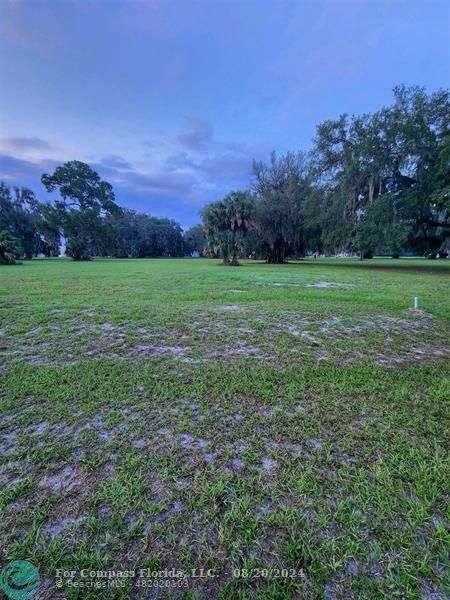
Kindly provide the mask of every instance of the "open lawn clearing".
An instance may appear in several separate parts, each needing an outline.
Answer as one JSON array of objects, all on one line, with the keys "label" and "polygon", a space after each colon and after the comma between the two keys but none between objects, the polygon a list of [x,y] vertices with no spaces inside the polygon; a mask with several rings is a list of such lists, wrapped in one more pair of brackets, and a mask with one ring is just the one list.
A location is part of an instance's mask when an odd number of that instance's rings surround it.
[{"label": "open lawn clearing", "polygon": [[[86,264],[57,259],[38,260],[0,269],[0,347],[3,357],[0,378],[0,563],[26,558],[38,565],[44,581],[41,598],[106,598],[102,589],[55,589],[55,570],[179,569],[213,569],[217,577],[189,578],[181,589],[142,590],[133,577],[107,595],[112,598],[182,597],[187,598],[444,598],[446,555],[449,543],[446,515],[448,488],[447,436],[449,273],[447,262],[417,260],[305,261],[277,267],[248,261],[241,268],[222,268],[213,260],[96,260]],[[232,577],[233,569],[245,569],[255,577]],[[411,310],[414,295],[419,297],[420,311]],[[279,577],[278,569],[288,569],[288,576]]]}]

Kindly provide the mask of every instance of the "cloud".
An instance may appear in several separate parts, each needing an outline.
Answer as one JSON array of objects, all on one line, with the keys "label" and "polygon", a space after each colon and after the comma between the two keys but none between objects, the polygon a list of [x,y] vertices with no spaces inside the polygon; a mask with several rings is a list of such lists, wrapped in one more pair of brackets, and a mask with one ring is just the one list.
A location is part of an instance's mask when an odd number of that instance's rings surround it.
[{"label": "cloud", "polygon": [[152,192],[171,194],[175,193],[183,195],[187,195],[191,192],[192,188],[197,182],[195,175],[187,173],[177,173],[166,171],[157,172],[149,174],[146,174],[135,171],[128,171],[119,174],[119,179],[115,182],[123,187],[128,187],[139,190],[145,190]]},{"label": "cloud", "polygon": [[48,142],[38,137],[4,137],[0,139],[0,145],[8,150],[15,151],[40,150],[50,150],[54,147]]},{"label": "cloud", "polygon": [[[91,163],[91,167],[114,185],[124,189],[171,195],[188,196],[191,192],[193,187],[199,183],[198,179],[194,173],[178,172],[164,166],[160,169],[147,173],[134,170],[127,161],[114,156],[112,160],[96,163]],[[63,160],[59,161],[50,159],[44,159],[33,161],[20,158],[3,152],[0,156],[0,179],[15,185],[36,185],[40,180],[43,173],[52,171],[58,166],[64,164]],[[112,163],[118,164],[116,168]]]},{"label": "cloud", "polygon": [[50,172],[62,162],[49,159],[44,159],[37,161],[32,161],[24,160],[8,154],[0,154],[0,180],[4,180],[8,183],[27,186],[33,185],[36,181],[40,179],[43,173]]},{"label": "cloud", "polygon": [[192,151],[204,151],[212,141],[213,133],[212,125],[207,121],[194,118],[187,118],[190,126],[190,131],[178,135],[177,138],[178,143],[183,146]]},{"label": "cloud", "polygon": [[195,170],[198,169],[198,162],[191,157],[187,152],[183,151],[175,154],[170,155],[166,160],[166,165],[169,170],[172,171],[191,169]]},{"label": "cloud", "polygon": [[229,152],[225,153],[216,154],[203,160],[199,165],[199,170],[203,175],[207,181],[225,184],[229,184],[230,187],[247,187],[251,176],[253,156],[245,153],[233,153]]},{"label": "cloud", "polygon": [[201,182],[207,185],[209,189],[213,186],[230,191],[231,189],[244,188],[248,186],[252,173],[252,164],[254,159],[266,159],[270,152],[270,148],[259,145],[250,146],[243,144],[211,141],[209,150],[202,153],[182,151],[171,154],[166,160],[166,166],[169,171],[194,173]]},{"label": "cloud", "polygon": [[131,164],[123,158],[117,155],[107,155],[101,159],[100,164],[107,167],[111,167],[115,169],[121,169],[128,170],[132,169]]},{"label": "cloud", "polygon": [[209,121],[192,117],[187,119],[189,126],[189,131],[178,135],[175,142],[184,148],[169,154],[165,162],[165,168],[169,171],[175,173],[190,173],[196,177],[199,182],[195,189],[197,196],[201,195],[207,201],[224,195],[233,189],[241,189],[247,187],[251,179],[253,159],[265,158],[268,154],[270,149],[259,146],[233,142],[228,142],[215,139],[213,126]]},{"label": "cloud", "polygon": [[135,168],[127,161],[121,157],[115,155],[111,155],[101,159],[99,162],[89,162],[90,166],[104,178],[112,184],[115,189],[118,188],[129,191],[146,192],[151,194],[156,193],[162,195],[171,195],[176,194],[181,198],[188,197],[192,190],[198,183],[198,178],[195,173],[191,171],[187,172],[172,168],[169,164],[163,162],[159,166],[151,165],[149,169],[144,171]]},{"label": "cloud", "polygon": [[200,159],[193,158],[185,152],[175,154],[168,157],[166,164],[169,171],[174,172],[188,172],[195,173],[198,179],[205,183],[215,185],[215,184],[228,185],[230,189],[237,187],[245,187],[248,183],[252,169],[253,153],[242,149],[232,152],[225,152],[213,153]]}]

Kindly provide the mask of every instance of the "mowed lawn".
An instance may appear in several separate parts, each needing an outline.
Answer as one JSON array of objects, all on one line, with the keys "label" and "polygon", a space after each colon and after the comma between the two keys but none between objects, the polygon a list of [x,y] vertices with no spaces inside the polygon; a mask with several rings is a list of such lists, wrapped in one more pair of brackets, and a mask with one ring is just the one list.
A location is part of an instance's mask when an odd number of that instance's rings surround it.
[{"label": "mowed lawn", "polygon": [[[175,598],[238,599],[445,598],[448,546],[448,434],[450,274],[449,261],[401,260],[307,260],[278,267],[250,261],[235,269],[207,259],[114,260],[97,259],[87,264],[52,258],[0,269],[0,567],[12,559],[27,559],[39,567],[42,580],[40,598]],[[175,568],[185,576],[121,577],[119,585],[91,588],[81,571],[153,571]],[[66,579],[56,588],[55,569],[75,571],[72,586]],[[412,310],[414,295],[419,297],[419,311]]]}]

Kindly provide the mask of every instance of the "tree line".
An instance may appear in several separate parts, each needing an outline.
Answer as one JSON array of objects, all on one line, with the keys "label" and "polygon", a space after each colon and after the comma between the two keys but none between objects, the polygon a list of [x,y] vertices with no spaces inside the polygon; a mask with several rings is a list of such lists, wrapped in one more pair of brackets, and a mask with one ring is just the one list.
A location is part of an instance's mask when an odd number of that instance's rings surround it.
[{"label": "tree line", "polygon": [[375,113],[356,116],[342,115],[337,119],[323,122],[318,127],[311,152],[289,152],[280,156],[273,153],[269,162],[253,162],[253,179],[247,191],[231,193],[223,200],[209,204],[201,213],[207,238],[207,253],[223,257],[224,264],[237,265],[237,256],[252,256],[265,259],[272,263],[282,263],[289,257],[300,257],[308,253],[329,254],[344,253],[370,257],[376,252],[396,257],[405,252],[445,256],[450,242],[449,212],[450,208],[450,108],[448,91],[440,91],[428,95],[423,88],[399,86],[394,89],[394,104]]},{"label": "tree line", "polygon": [[112,186],[101,178],[89,165],[78,161],[72,161],[56,168],[53,174],[43,174],[42,181],[48,192],[58,191],[60,198],[48,203],[39,202],[32,190],[16,187],[12,189],[3,183],[0,184],[0,260],[13,263],[18,258],[28,259],[41,254],[49,257],[60,255],[61,237],[65,242],[65,254],[76,260],[88,260],[94,256],[109,256],[123,258],[158,257],[163,256],[180,257],[192,251],[189,241],[184,237],[181,225],[170,219],[158,218],[121,207],[116,203]]},{"label": "tree line", "polygon": [[128,258],[189,255],[196,251],[199,255],[222,257],[225,264],[236,265],[242,256],[264,259],[273,264],[308,254],[358,254],[361,258],[371,257],[375,252],[397,256],[405,252],[445,256],[450,242],[450,113],[449,92],[444,89],[428,95],[424,88],[399,86],[394,89],[394,103],[372,114],[346,115],[319,124],[310,152],[273,153],[268,162],[258,161],[253,162],[253,177],[246,190],[232,192],[223,199],[209,204],[201,211],[202,223],[183,233],[181,226],[171,219],[158,218],[120,207],[116,202],[113,188],[88,165],[78,161],[71,161],[42,176],[42,182],[48,192],[58,192],[59,197],[51,202],[41,203],[30,189],[0,185],[0,261],[7,262],[39,255],[58,256],[62,237],[66,246],[65,252],[75,260],[88,260],[95,255]]}]

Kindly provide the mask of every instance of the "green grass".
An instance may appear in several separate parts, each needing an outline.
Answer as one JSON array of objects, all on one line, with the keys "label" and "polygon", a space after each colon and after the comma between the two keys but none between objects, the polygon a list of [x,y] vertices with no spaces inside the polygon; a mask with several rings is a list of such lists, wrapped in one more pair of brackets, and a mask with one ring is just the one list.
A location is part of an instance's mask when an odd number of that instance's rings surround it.
[{"label": "green grass", "polygon": [[[301,261],[277,267],[250,261],[237,268],[223,268],[215,260],[95,260],[86,264],[51,258],[0,268],[0,531],[0,567],[14,559],[29,559],[41,569],[43,598],[199,598],[338,599],[444,598],[448,543],[448,456],[447,451],[449,274],[449,262],[403,259]],[[154,577],[161,587],[142,588],[139,576],[122,579],[123,587],[87,589],[80,569],[117,571],[178,569],[189,575],[211,568],[215,577]],[[76,572],[73,587],[55,585],[56,568]],[[414,296],[419,296],[420,311],[412,310]]]}]

